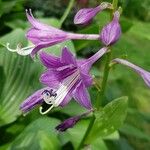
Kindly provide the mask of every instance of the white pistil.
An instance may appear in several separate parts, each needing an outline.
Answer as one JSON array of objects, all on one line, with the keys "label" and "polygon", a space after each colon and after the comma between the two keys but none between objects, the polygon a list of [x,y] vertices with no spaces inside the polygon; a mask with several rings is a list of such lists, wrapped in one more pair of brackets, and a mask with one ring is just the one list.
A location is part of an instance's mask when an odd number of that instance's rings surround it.
[{"label": "white pistil", "polygon": [[40,114],[42,114],[43,115],[48,113],[54,106],[52,105],[49,109],[44,112],[42,112],[42,108],[43,110],[42,105],[39,109]]},{"label": "white pistil", "polygon": [[[43,97],[44,101],[48,104],[52,104],[52,105],[49,109],[44,112],[42,112],[42,107],[39,108],[40,113],[43,115],[47,113],[54,107],[56,107],[60,105],[66,96],[70,91],[74,85],[75,85],[78,80],[80,75],[79,70],[76,70],[73,74],[68,77],[61,83],[59,88],[56,92],[57,96],[55,97],[49,97],[49,100],[48,98],[44,99],[46,97]],[[51,99],[52,98],[54,99]]]},{"label": "white pistil", "polygon": [[30,54],[35,46],[34,45],[22,48],[20,44],[18,44],[16,49],[13,49],[8,46],[11,44],[7,43],[6,46],[6,47],[9,51],[18,53],[20,55],[25,56]]}]

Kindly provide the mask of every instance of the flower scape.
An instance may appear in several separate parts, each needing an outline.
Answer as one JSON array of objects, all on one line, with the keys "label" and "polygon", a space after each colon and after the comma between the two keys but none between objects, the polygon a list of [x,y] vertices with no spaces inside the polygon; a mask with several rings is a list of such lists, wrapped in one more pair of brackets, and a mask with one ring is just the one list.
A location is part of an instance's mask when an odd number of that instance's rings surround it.
[{"label": "flower scape", "polygon": [[[109,54],[113,45],[118,41],[121,35],[121,28],[119,20],[120,19],[121,11],[118,9],[114,9],[112,3],[104,2],[94,8],[85,8],[78,11],[74,18],[74,24],[89,25],[97,14],[108,9],[114,12],[113,13],[111,21],[103,27],[99,34],[84,34],[74,33],[62,30],[45,24],[35,19],[30,9],[26,11],[26,15],[31,27],[26,34],[26,38],[34,44],[23,48],[18,45],[16,49],[11,49],[8,42],[6,46],[9,51],[17,53],[24,56],[29,55],[35,60],[35,55],[38,55],[41,63],[46,69],[41,75],[39,79],[44,88],[38,90],[26,99],[20,104],[20,109],[25,116],[28,113],[36,107],[39,107],[40,114],[44,115],[48,113],[57,106],[62,108],[68,104],[72,100],[76,101],[80,106],[85,108],[88,110],[82,114],[74,116],[65,120],[55,128],[59,131],[62,132],[72,127],[83,118],[87,117],[89,115],[94,113],[97,108],[91,103],[90,96],[88,89],[89,87],[93,86],[93,77],[90,71],[94,63],[101,59],[105,55]],[[45,52],[44,49],[45,48],[55,45],[68,40],[97,40],[101,42],[103,46],[97,50],[95,54],[88,58],[78,58],[72,53],[68,47],[61,47],[61,56],[56,56],[50,53]],[[138,66],[124,59],[120,58],[113,58],[110,62],[109,67],[117,64],[121,64],[126,66],[130,68],[137,73],[141,77],[148,87],[150,87],[150,73]]]}]

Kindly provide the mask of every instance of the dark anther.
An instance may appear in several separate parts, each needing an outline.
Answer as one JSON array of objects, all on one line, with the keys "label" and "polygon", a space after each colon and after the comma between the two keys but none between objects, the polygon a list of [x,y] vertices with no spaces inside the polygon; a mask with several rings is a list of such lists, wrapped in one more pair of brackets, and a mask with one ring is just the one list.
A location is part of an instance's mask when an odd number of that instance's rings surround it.
[{"label": "dark anther", "polygon": [[47,94],[45,95],[52,97],[50,96],[56,97],[57,95],[57,93],[52,89],[48,90],[45,90],[41,93],[43,94]]}]

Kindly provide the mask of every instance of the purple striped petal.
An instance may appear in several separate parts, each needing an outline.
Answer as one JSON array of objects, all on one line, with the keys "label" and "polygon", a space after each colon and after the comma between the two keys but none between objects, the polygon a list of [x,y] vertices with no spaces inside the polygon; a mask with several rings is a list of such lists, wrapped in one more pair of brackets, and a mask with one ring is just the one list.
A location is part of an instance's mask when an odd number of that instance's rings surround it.
[{"label": "purple striped petal", "polygon": [[31,57],[33,58],[36,53],[41,49],[44,48],[57,44],[65,41],[66,40],[68,39],[61,38],[57,38],[52,40],[51,40],[47,42],[42,42],[35,46],[36,47],[32,50]]},{"label": "purple striped petal", "polygon": [[81,73],[81,79],[83,83],[85,86],[86,87],[88,87],[92,85],[93,79],[89,74]]},{"label": "purple striped petal", "polygon": [[127,66],[131,68],[135,71],[142,77],[144,81],[147,85],[148,86],[150,87],[150,72],[149,72],[138,66],[126,60],[117,58],[112,61],[115,62],[116,62]]},{"label": "purple striped petal", "polygon": [[52,30],[47,31],[43,30],[41,30],[34,28],[32,28],[28,30],[26,36],[29,40],[30,39],[34,38],[35,39],[36,38],[40,40],[41,42],[45,42],[56,39],[58,38],[58,39],[62,38],[66,38],[67,36],[67,34],[66,33],[61,31],[62,32],[58,31],[56,32]]},{"label": "purple striped petal", "polygon": [[60,75],[54,71],[53,70],[49,70],[45,72],[41,75],[40,80],[40,82],[43,83],[43,84],[53,88],[57,88],[59,85],[60,79]]},{"label": "purple striped petal", "polygon": [[74,69],[68,69],[66,68],[65,70],[61,70],[61,71],[54,70],[52,69],[47,71],[42,74],[40,78],[40,82],[43,83],[43,84],[48,86],[54,88],[58,87],[60,82],[62,81],[74,72]]},{"label": "purple striped petal", "polygon": [[60,58],[56,56],[49,54],[45,52],[41,51],[39,57],[40,55],[40,59],[42,63],[42,64],[48,68],[57,68],[62,66],[62,63],[60,62]]},{"label": "purple striped petal", "polygon": [[72,98],[72,94],[71,96],[72,90],[70,90],[64,99],[61,103],[60,106],[63,107],[67,105],[70,101]]},{"label": "purple striped petal", "polygon": [[85,87],[85,86],[81,81],[76,87],[74,91],[73,92],[73,96],[76,101],[82,106],[88,109],[92,109],[92,104],[91,103],[89,94],[86,88]]},{"label": "purple striped petal", "polygon": [[48,87],[41,89],[37,91],[29,97],[24,101],[22,102],[20,106],[20,110],[24,113],[26,113],[35,107],[35,106],[40,105],[42,104],[43,100],[41,96],[44,91],[46,90],[50,90],[50,88]]},{"label": "purple striped petal", "polygon": [[70,51],[67,47],[64,47],[62,50],[61,61],[62,63],[67,64],[71,64],[76,65],[76,61],[75,57]]},{"label": "purple striped petal", "polygon": [[26,11],[26,15],[28,20],[34,28],[41,30],[49,31],[54,32],[62,32],[62,31],[54,27],[50,26],[47,25],[42,23],[36,19],[34,17],[31,11],[31,9],[27,10]]},{"label": "purple striped petal", "polygon": [[88,74],[90,69],[91,69],[91,66],[99,59],[107,52],[108,48],[109,47],[104,47],[102,48],[92,56],[84,61],[79,62],[81,63],[78,62],[78,64],[82,71],[83,72],[86,74]]}]

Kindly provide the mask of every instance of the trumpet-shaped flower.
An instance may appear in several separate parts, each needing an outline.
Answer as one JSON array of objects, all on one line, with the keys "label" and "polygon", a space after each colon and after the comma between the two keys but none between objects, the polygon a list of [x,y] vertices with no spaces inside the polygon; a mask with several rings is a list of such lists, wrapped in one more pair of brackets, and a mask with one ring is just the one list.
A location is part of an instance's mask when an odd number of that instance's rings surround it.
[{"label": "trumpet-shaped flower", "polygon": [[100,35],[100,38],[104,45],[105,44],[107,46],[114,44],[120,37],[121,33],[121,28],[119,23],[119,19],[120,15],[119,11],[116,11],[114,14],[113,20],[108,24],[105,26],[103,28]]},{"label": "trumpet-shaped flower", "polygon": [[[40,78],[40,80],[44,85],[48,86],[49,89],[43,89],[36,92],[21,104],[21,109],[23,112],[27,112],[32,109],[35,105],[43,104],[40,108],[40,110],[41,114],[45,114],[50,111],[53,107],[64,106],[70,101],[72,97],[82,106],[88,109],[92,109],[92,106],[90,101],[90,97],[88,93],[87,88],[92,85],[92,78],[89,73],[89,71],[93,63],[97,61],[101,56],[106,53],[108,48],[106,47],[105,47],[101,49],[95,54],[91,57],[87,59],[81,60],[77,60],[73,54],[65,47],[66,48],[63,48],[61,57],[54,56],[43,52],[40,53],[40,58],[43,65],[47,67],[47,71],[42,74]],[[50,107],[45,111],[43,107],[41,107],[45,104],[46,104]]]},{"label": "trumpet-shaped flower", "polygon": [[147,85],[148,86],[150,87],[150,72],[149,72],[138,66],[132,63],[127,61],[127,60],[117,58],[112,61],[115,62],[116,62],[127,66],[131,68],[135,71],[142,77],[144,81]]},{"label": "trumpet-shaped flower", "polygon": [[98,6],[94,8],[86,8],[79,10],[75,16],[74,20],[74,24],[88,24],[97,14],[98,13],[107,8],[111,8],[112,6],[112,4],[107,2],[104,2],[102,3]]},{"label": "trumpet-shaped flower", "polygon": [[[28,20],[32,26],[32,28],[28,30],[26,35],[27,39],[31,41],[34,45],[29,47],[21,48],[17,46],[17,49],[14,50],[10,48],[8,44],[7,45],[7,49],[14,52],[17,52],[18,54],[25,55],[31,54],[32,58],[40,49],[44,48],[49,47],[56,44],[63,42],[67,40],[76,39],[82,39],[95,40],[99,39],[99,35],[97,34],[78,34],[67,32],[64,31],[48,25],[42,23],[34,18],[32,14],[31,10],[27,11],[26,12],[26,13]],[[23,52],[24,51],[26,52]]]}]

